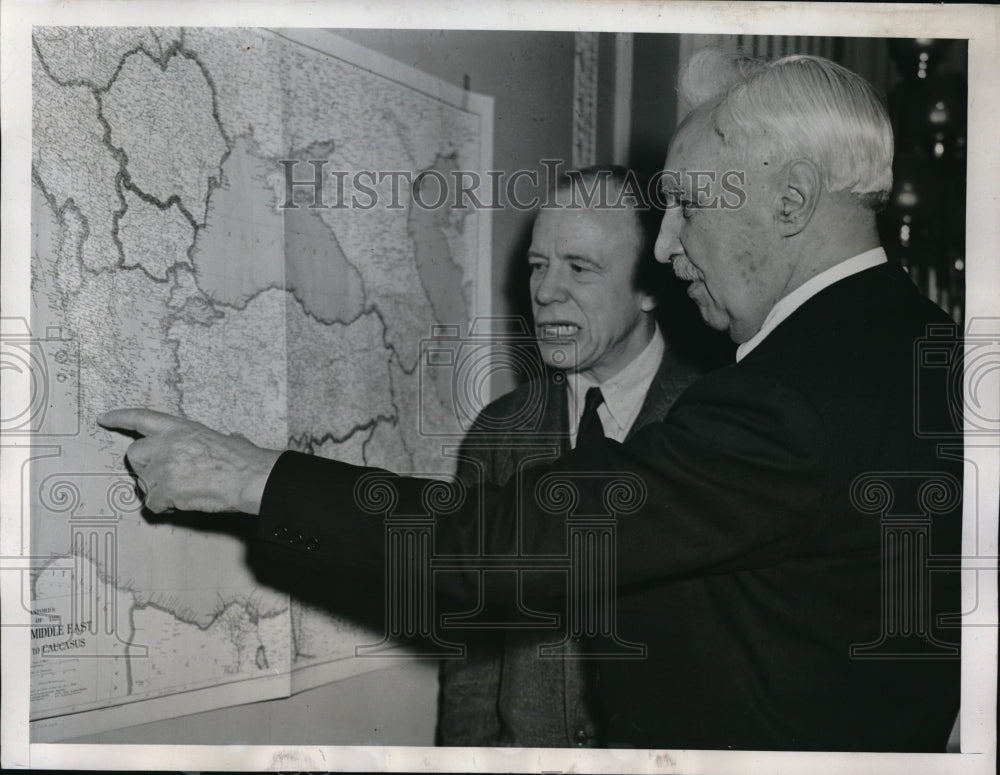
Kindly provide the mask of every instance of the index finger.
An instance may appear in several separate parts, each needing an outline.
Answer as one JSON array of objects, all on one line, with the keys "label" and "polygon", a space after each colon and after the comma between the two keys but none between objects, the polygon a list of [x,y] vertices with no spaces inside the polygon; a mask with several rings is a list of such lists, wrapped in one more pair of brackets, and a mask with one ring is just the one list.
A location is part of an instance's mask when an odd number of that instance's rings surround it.
[{"label": "index finger", "polygon": [[156,435],[178,427],[188,425],[189,421],[177,416],[153,410],[140,408],[110,410],[97,418],[98,425],[110,429],[122,429],[135,431],[145,436]]}]

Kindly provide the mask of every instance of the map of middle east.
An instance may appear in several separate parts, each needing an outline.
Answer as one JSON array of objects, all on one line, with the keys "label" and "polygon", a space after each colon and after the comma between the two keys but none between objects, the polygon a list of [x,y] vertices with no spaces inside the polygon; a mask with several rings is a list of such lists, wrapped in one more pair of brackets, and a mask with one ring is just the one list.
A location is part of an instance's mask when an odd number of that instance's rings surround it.
[{"label": "map of middle east", "polygon": [[225,532],[145,519],[122,457],[128,440],[98,428],[95,418],[112,407],[147,406],[188,417],[267,446],[300,450],[397,470],[449,473],[454,464],[426,431],[455,425],[446,379],[427,377],[420,346],[438,325],[465,332],[474,315],[487,313],[478,298],[489,275],[489,213],[453,207],[417,207],[410,181],[429,171],[442,182],[456,169],[484,172],[490,162],[492,100],[437,81],[329,33],[231,29],[37,28],[33,32],[32,319],[23,324],[46,368],[45,402],[34,411],[30,498],[33,571],[26,601],[32,612],[31,720],[38,721],[141,704],[145,719],[287,694],[378,665],[354,659],[355,647],[381,637],[258,581],[247,564],[247,543]]}]

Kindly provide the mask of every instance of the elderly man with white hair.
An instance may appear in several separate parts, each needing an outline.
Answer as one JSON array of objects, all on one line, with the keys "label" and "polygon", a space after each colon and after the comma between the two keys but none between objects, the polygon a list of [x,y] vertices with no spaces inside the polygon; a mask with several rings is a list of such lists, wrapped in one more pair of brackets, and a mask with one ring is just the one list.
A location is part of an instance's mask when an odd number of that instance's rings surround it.
[{"label": "elderly man with white hair", "polygon": [[[559,556],[567,551],[566,513],[550,513],[536,495],[553,476],[572,480],[581,513],[597,512],[609,474],[641,481],[641,507],[617,519],[614,548],[618,580],[616,637],[645,647],[645,659],[598,659],[593,691],[600,709],[604,744],[644,747],[830,750],[943,751],[959,704],[958,632],[941,626],[959,607],[956,573],[930,572],[928,556],[959,553],[961,467],[914,427],[917,412],[944,427],[950,420],[948,386],[919,371],[916,358],[929,327],[950,322],[880,249],[874,215],[891,190],[892,139],[887,115],[869,83],[826,59],[796,56],[765,63],[703,55],[683,80],[692,109],[673,138],[662,179],[670,204],[657,241],[656,255],[691,283],[688,292],[711,327],[727,330],[738,347],[736,363],[695,381],[665,416],[622,443],[607,439],[569,452],[555,463],[532,469],[502,488],[473,489],[437,533],[436,552],[453,557],[478,553],[480,508],[493,545],[519,546],[524,555]],[[151,510],[239,510],[258,515],[258,539],[297,562],[308,556],[349,583],[383,578],[385,527],[354,500],[372,470],[290,452],[266,451],[183,420],[144,410],[118,410],[103,417],[102,424],[144,434],[127,452]],[[426,481],[399,476],[391,480],[402,504],[420,504]],[[550,574],[524,575],[523,584],[556,599],[568,593]],[[471,569],[448,577],[454,595],[474,596],[477,576]],[[570,598],[588,592],[570,585]]]}]

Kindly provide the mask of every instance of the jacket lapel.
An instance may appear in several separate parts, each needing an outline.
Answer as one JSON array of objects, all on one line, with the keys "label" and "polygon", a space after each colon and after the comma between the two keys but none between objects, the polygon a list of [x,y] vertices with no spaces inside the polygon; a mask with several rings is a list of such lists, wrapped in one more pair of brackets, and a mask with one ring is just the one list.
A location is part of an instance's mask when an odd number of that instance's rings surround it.
[{"label": "jacket lapel", "polygon": [[625,438],[630,438],[645,425],[662,420],[681,393],[697,378],[698,374],[692,367],[680,361],[668,346],[667,346],[636,419]]}]

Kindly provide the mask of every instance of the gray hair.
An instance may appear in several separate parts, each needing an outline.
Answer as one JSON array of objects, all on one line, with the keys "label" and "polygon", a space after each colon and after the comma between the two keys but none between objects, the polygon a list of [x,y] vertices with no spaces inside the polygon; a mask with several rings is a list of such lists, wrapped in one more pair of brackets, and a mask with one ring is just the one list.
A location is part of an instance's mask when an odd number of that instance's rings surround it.
[{"label": "gray hair", "polygon": [[692,108],[719,100],[714,119],[726,128],[726,142],[743,150],[775,155],[782,159],[807,158],[820,168],[827,191],[846,191],[854,194],[862,205],[877,211],[886,204],[892,187],[893,136],[886,109],[871,84],[857,74],[823,57],[793,54],[770,62],[709,49],[696,52],[682,73],[679,85],[682,106]]}]

